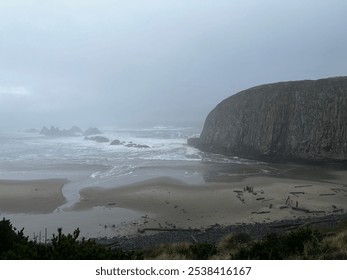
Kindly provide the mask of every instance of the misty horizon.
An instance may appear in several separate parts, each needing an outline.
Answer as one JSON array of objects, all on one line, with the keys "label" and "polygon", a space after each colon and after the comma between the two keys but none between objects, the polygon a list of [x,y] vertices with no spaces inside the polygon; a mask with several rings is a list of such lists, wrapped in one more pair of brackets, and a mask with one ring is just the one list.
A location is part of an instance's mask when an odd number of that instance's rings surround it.
[{"label": "misty horizon", "polygon": [[14,129],[39,128],[52,125],[67,129],[75,124],[82,127],[110,125],[119,126],[184,125],[202,127],[208,113],[225,98],[242,90],[262,84],[282,81],[324,78],[347,75],[346,54],[347,40],[342,31],[347,22],[346,16],[347,5],[346,1],[292,1],[284,5],[273,0],[260,3],[256,1],[158,1],[154,0],[144,1],[55,1],[15,0],[0,2],[0,119],[0,129]]}]

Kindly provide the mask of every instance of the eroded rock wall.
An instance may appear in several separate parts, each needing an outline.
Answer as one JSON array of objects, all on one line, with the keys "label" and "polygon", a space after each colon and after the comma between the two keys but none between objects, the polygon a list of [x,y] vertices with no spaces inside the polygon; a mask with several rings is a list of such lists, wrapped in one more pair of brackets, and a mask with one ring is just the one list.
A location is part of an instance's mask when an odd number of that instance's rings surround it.
[{"label": "eroded rock wall", "polygon": [[262,159],[274,159],[335,160],[347,160],[347,77],[338,77],[313,81],[309,80],[289,82],[283,82],[258,86],[238,93],[224,100],[211,111],[207,118],[199,140],[199,148],[214,152],[249,158]]}]

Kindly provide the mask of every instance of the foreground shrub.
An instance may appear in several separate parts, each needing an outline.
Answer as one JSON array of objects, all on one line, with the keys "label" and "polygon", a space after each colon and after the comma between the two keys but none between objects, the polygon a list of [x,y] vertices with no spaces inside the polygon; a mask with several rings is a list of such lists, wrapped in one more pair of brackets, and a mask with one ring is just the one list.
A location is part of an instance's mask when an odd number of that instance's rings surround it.
[{"label": "foreground shrub", "polygon": [[214,244],[204,243],[196,243],[198,244],[193,244],[189,246],[190,259],[201,260],[206,260],[217,253],[217,249],[215,245]]},{"label": "foreground shrub", "polygon": [[160,260],[185,260],[189,259],[188,249],[190,245],[188,244],[190,243],[175,243],[171,244],[162,244],[151,247],[146,249],[140,250],[142,252],[145,259]]},{"label": "foreground shrub", "polygon": [[19,259],[27,258],[31,258],[35,255],[33,243],[28,240],[28,237],[24,236],[23,229],[19,231],[12,225],[10,221],[4,218],[0,223],[0,259]]},{"label": "foreground shrub", "polygon": [[95,241],[82,239],[80,242],[78,239],[80,233],[79,229],[75,230],[73,234],[66,235],[62,233],[62,229],[58,229],[58,235],[53,235],[52,242],[48,244],[41,244],[30,240],[23,234],[23,230],[19,231],[13,227],[9,220],[3,219],[0,223],[0,259],[28,259],[47,260],[51,259],[56,260],[62,259],[64,260],[73,259],[77,260],[96,259],[138,259],[142,258],[142,254],[131,252],[125,252],[119,249],[109,249],[96,243]]},{"label": "foreground shrub", "polygon": [[293,259],[302,258],[305,256],[305,249],[309,246],[314,247],[318,247],[323,239],[324,235],[318,231],[307,228],[291,232],[287,234],[280,235],[274,234],[270,234],[263,240],[258,241],[254,242],[248,246],[240,249],[233,257],[234,259],[271,260]]}]

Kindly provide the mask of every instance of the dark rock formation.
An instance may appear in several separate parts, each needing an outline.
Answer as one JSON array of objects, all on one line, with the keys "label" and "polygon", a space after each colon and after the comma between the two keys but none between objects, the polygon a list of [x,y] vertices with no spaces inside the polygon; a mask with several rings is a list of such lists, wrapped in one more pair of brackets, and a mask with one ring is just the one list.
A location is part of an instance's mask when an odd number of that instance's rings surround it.
[{"label": "dark rock formation", "polygon": [[126,147],[137,148],[150,148],[150,146],[142,144],[138,144],[131,142],[126,143],[126,142],[118,140],[118,139],[115,140],[110,143],[110,145],[122,145]]},{"label": "dark rock formation", "polygon": [[83,133],[82,129],[77,126],[72,126],[70,130],[68,131],[70,132],[77,135],[82,135]]},{"label": "dark rock formation", "polygon": [[40,134],[43,135],[47,136],[51,135],[51,131],[52,133],[54,128],[52,126],[51,129],[49,129],[45,126],[41,129]]},{"label": "dark rock formation", "polygon": [[124,145],[127,147],[144,148],[151,148],[147,145],[142,144],[138,144],[130,142],[130,143]]},{"label": "dark rock formation", "polygon": [[107,138],[102,136],[94,136],[90,137],[86,137],[83,139],[88,140],[95,141],[99,143],[105,143],[111,141]]},{"label": "dark rock formation", "polygon": [[201,141],[199,137],[191,137],[193,138],[188,138],[187,143],[189,146],[198,147],[202,146],[202,145]]},{"label": "dark rock formation", "polygon": [[65,129],[61,130],[57,127],[51,126],[52,127],[48,129],[48,128],[44,126],[39,133],[46,136],[55,137],[64,137],[79,136],[82,134],[82,130],[76,126],[74,126],[68,130]]},{"label": "dark rock formation", "polygon": [[248,158],[268,160],[288,160],[292,159],[320,161],[328,160],[347,161],[347,77],[336,77],[313,81],[309,80],[268,84],[255,87],[242,91],[226,99],[216,106],[209,114],[199,139],[189,140],[191,144],[203,150],[208,151]]},{"label": "dark rock formation", "polygon": [[88,136],[93,135],[102,134],[102,132],[98,129],[94,127],[90,127],[92,128],[88,128],[83,134],[84,136]]},{"label": "dark rock formation", "polygon": [[116,139],[114,140],[109,144],[112,145],[122,145],[122,142],[120,140]]}]

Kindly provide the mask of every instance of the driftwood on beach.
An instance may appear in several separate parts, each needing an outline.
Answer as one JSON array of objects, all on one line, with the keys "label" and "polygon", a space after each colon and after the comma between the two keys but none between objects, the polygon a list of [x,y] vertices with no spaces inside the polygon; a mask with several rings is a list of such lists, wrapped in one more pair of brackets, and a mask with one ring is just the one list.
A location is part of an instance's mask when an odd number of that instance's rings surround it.
[{"label": "driftwood on beach", "polygon": [[297,185],[293,187],[296,188],[300,188],[307,187],[311,187],[314,185],[309,184],[307,185]]},{"label": "driftwood on beach", "polygon": [[301,194],[305,194],[305,192],[289,192],[289,194],[296,195],[294,196]]},{"label": "driftwood on beach", "polygon": [[264,214],[271,213],[271,211],[255,211],[250,213],[254,214]]},{"label": "driftwood on beach", "polygon": [[145,233],[147,231],[153,231],[164,232],[169,231],[182,232],[186,231],[189,232],[199,232],[202,230],[200,229],[194,229],[178,228],[141,228],[143,229],[138,229],[138,232],[141,233]]}]

